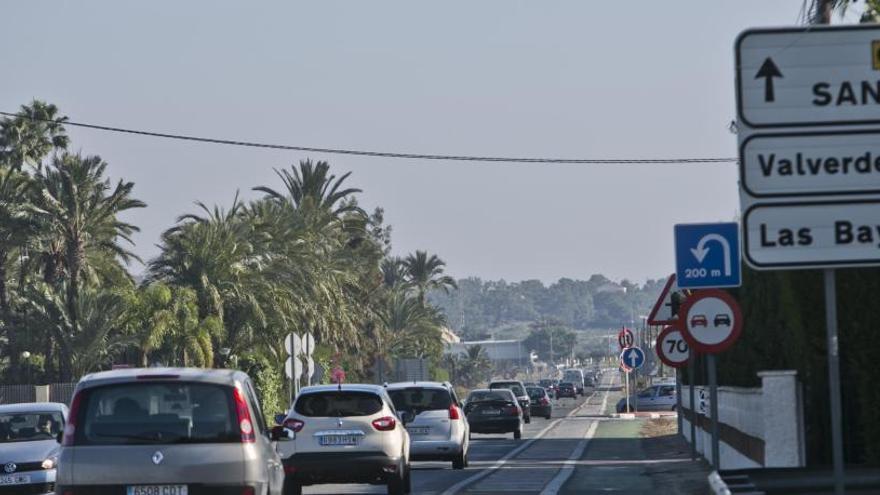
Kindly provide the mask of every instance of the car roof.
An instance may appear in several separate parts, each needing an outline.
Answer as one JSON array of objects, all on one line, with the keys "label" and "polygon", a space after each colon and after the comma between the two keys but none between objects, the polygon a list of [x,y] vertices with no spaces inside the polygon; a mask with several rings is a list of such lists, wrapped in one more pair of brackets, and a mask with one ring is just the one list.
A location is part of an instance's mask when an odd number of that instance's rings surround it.
[{"label": "car roof", "polygon": [[509,389],[504,388],[500,389],[489,389],[486,388],[482,389],[475,389],[470,391],[470,394],[481,392],[479,393],[494,393],[507,391],[513,394],[513,392]]},{"label": "car roof", "polygon": [[165,378],[178,381],[214,383],[233,386],[237,383],[248,379],[248,375],[241,371],[229,369],[181,368],[172,368],[157,367],[153,368],[129,368],[97,372],[84,376],[77,385],[77,389],[111,384],[132,382],[148,380],[152,377],[158,380]]},{"label": "car roof", "polygon": [[346,391],[367,392],[381,395],[385,392],[385,388],[379,385],[365,384],[344,384],[340,385],[334,384],[332,385],[318,385],[305,387],[300,390],[300,395],[321,392]]},{"label": "car roof", "polygon": [[61,403],[47,402],[34,402],[30,403],[23,403],[0,405],[0,413],[9,413],[50,412],[61,412],[66,413],[67,409],[66,405]]},{"label": "car roof", "polygon": [[518,384],[523,385],[523,382],[519,380],[492,380],[489,385],[498,384]]},{"label": "car roof", "polygon": [[452,385],[444,382],[416,381],[411,381],[409,382],[397,382],[389,384],[384,387],[388,390],[398,390],[412,388],[431,388],[448,390]]}]

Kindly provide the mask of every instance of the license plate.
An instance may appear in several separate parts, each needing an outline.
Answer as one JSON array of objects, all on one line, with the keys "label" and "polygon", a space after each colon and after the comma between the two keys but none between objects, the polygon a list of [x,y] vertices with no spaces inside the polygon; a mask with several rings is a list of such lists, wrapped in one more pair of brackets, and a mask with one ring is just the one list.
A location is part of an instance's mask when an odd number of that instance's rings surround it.
[{"label": "license plate", "polygon": [[411,427],[407,429],[411,436],[412,435],[427,435],[431,432],[429,427]]},{"label": "license plate", "polygon": [[482,412],[483,415],[500,415],[501,411],[497,409],[484,409]]},{"label": "license plate", "polygon": [[9,485],[28,484],[32,481],[29,475],[5,475],[0,477],[0,485]]},{"label": "license plate", "polygon": [[127,495],[188,495],[188,490],[187,485],[139,485],[135,486],[127,486]]},{"label": "license plate", "polygon": [[352,435],[327,435],[319,437],[319,441],[320,445],[325,446],[339,446],[358,445],[358,436]]}]

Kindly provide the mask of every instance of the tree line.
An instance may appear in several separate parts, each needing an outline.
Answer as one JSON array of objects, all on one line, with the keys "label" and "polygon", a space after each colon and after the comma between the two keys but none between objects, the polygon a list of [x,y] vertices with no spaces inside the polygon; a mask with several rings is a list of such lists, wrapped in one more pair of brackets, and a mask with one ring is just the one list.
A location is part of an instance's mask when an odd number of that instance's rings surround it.
[{"label": "tree line", "polygon": [[650,280],[641,286],[626,279],[617,284],[602,275],[593,275],[587,281],[562,278],[548,286],[538,280],[528,280],[520,282],[485,281],[475,277],[457,280],[458,289],[450,292],[440,291],[430,294],[429,300],[441,308],[448,317],[450,325],[467,338],[484,338],[489,335],[491,330],[507,323],[553,320],[563,325],[576,329],[606,328],[640,322],[640,315],[646,315],[654,303],[665,283],[664,279]]},{"label": "tree line", "polygon": [[[370,379],[376,360],[418,356],[438,364],[442,351],[440,328],[446,323],[442,312],[428,301],[427,294],[456,287],[455,281],[444,274],[445,263],[437,256],[421,250],[404,257],[391,256],[391,227],[385,224],[381,207],[368,213],[356,202],[359,189],[349,186],[350,173],[334,176],[328,163],[307,161],[277,171],[278,183],[253,187],[262,197],[244,202],[236,194],[228,205],[216,206],[199,203],[162,234],[158,257],[141,261],[132,249],[137,226],[122,220],[126,213],[148,206],[137,198],[135,183],[107,178],[108,164],[99,156],[72,152],[63,117],[56,106],[37,100],[22,106],[17,116],[0,120],[0,377],[3,383],[66,382],[115,364],[216,367],[237,366],[255,375],[270,413],[279,397],[286,397],[283,389],[284,337],[289,333],[313,332],[319,345],[315,355],[321,364],[339,363],[351,380]],[[145,263],[146,273],[137,283],[130,270],[138,262]]]}]

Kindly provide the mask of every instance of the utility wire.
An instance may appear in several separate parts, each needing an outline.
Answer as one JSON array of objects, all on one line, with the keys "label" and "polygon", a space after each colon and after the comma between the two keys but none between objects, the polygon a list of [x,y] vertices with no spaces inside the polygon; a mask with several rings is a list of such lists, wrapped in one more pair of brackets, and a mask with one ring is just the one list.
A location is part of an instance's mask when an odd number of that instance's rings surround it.
[{"label": "utility wire", "polygon": [[736,163],[738,158],[664,158],[642,159],[598,159],[522,157],[480,156],[390,152],[298,146],[223,139],[157,132],[62,120],[41,119],[37,117],[8,112],[0,111],[0,115],[11,117],[21,117],[36,121],[57,123],[66,126],[71,126],[104,131],[187,141],[255,148],[299,151],[330,154],[393,158],[398,159],[443,160],[479,162],[536,163],[563,164],[689,164],[712,163]]}]

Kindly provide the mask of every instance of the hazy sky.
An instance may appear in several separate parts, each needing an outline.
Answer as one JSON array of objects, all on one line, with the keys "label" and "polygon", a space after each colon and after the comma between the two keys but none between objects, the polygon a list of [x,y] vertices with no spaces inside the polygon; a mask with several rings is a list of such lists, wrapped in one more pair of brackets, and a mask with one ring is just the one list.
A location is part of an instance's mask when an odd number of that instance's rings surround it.
[{"label": "hazy sky", "polygon": [[[732,43],[739,30],[750,27],[796,24],[803,0],[551,1],[273,1],[3,1],[0,19],[0,110],[13,111],[34,97],[56,103],[71,120],[169,132],[296,145],[424,153],[609,158],[730,157],[736,155],[735,138],[726,127],[734,116]],[[640,281],[670,274],[674,264],[672,234],[674,223],[733,220],[739,208],[734,164],[684,165],[513,165],[380,159],[268,151],[162,140],[70,128],[74,149],[104,157],[113,176],[135,181],[135,195],[150,206],[128,217],[142,228],[135,249],[145,260],[156,255],[159,236],[182,213],[194,211],[194,200],[229,205],[238,188],[246,199],[258,197],[249,189],[257,185],[281,186],[272,171],[308,157],[329,160],[335,173],[353,172],[349,185],[365,189],[360,198],[365,207],[383,206],[394,229],[394,248],[398,254],[426,248],[448,261],[450,274],[506,280],[584,278],[594,273]]]}]

